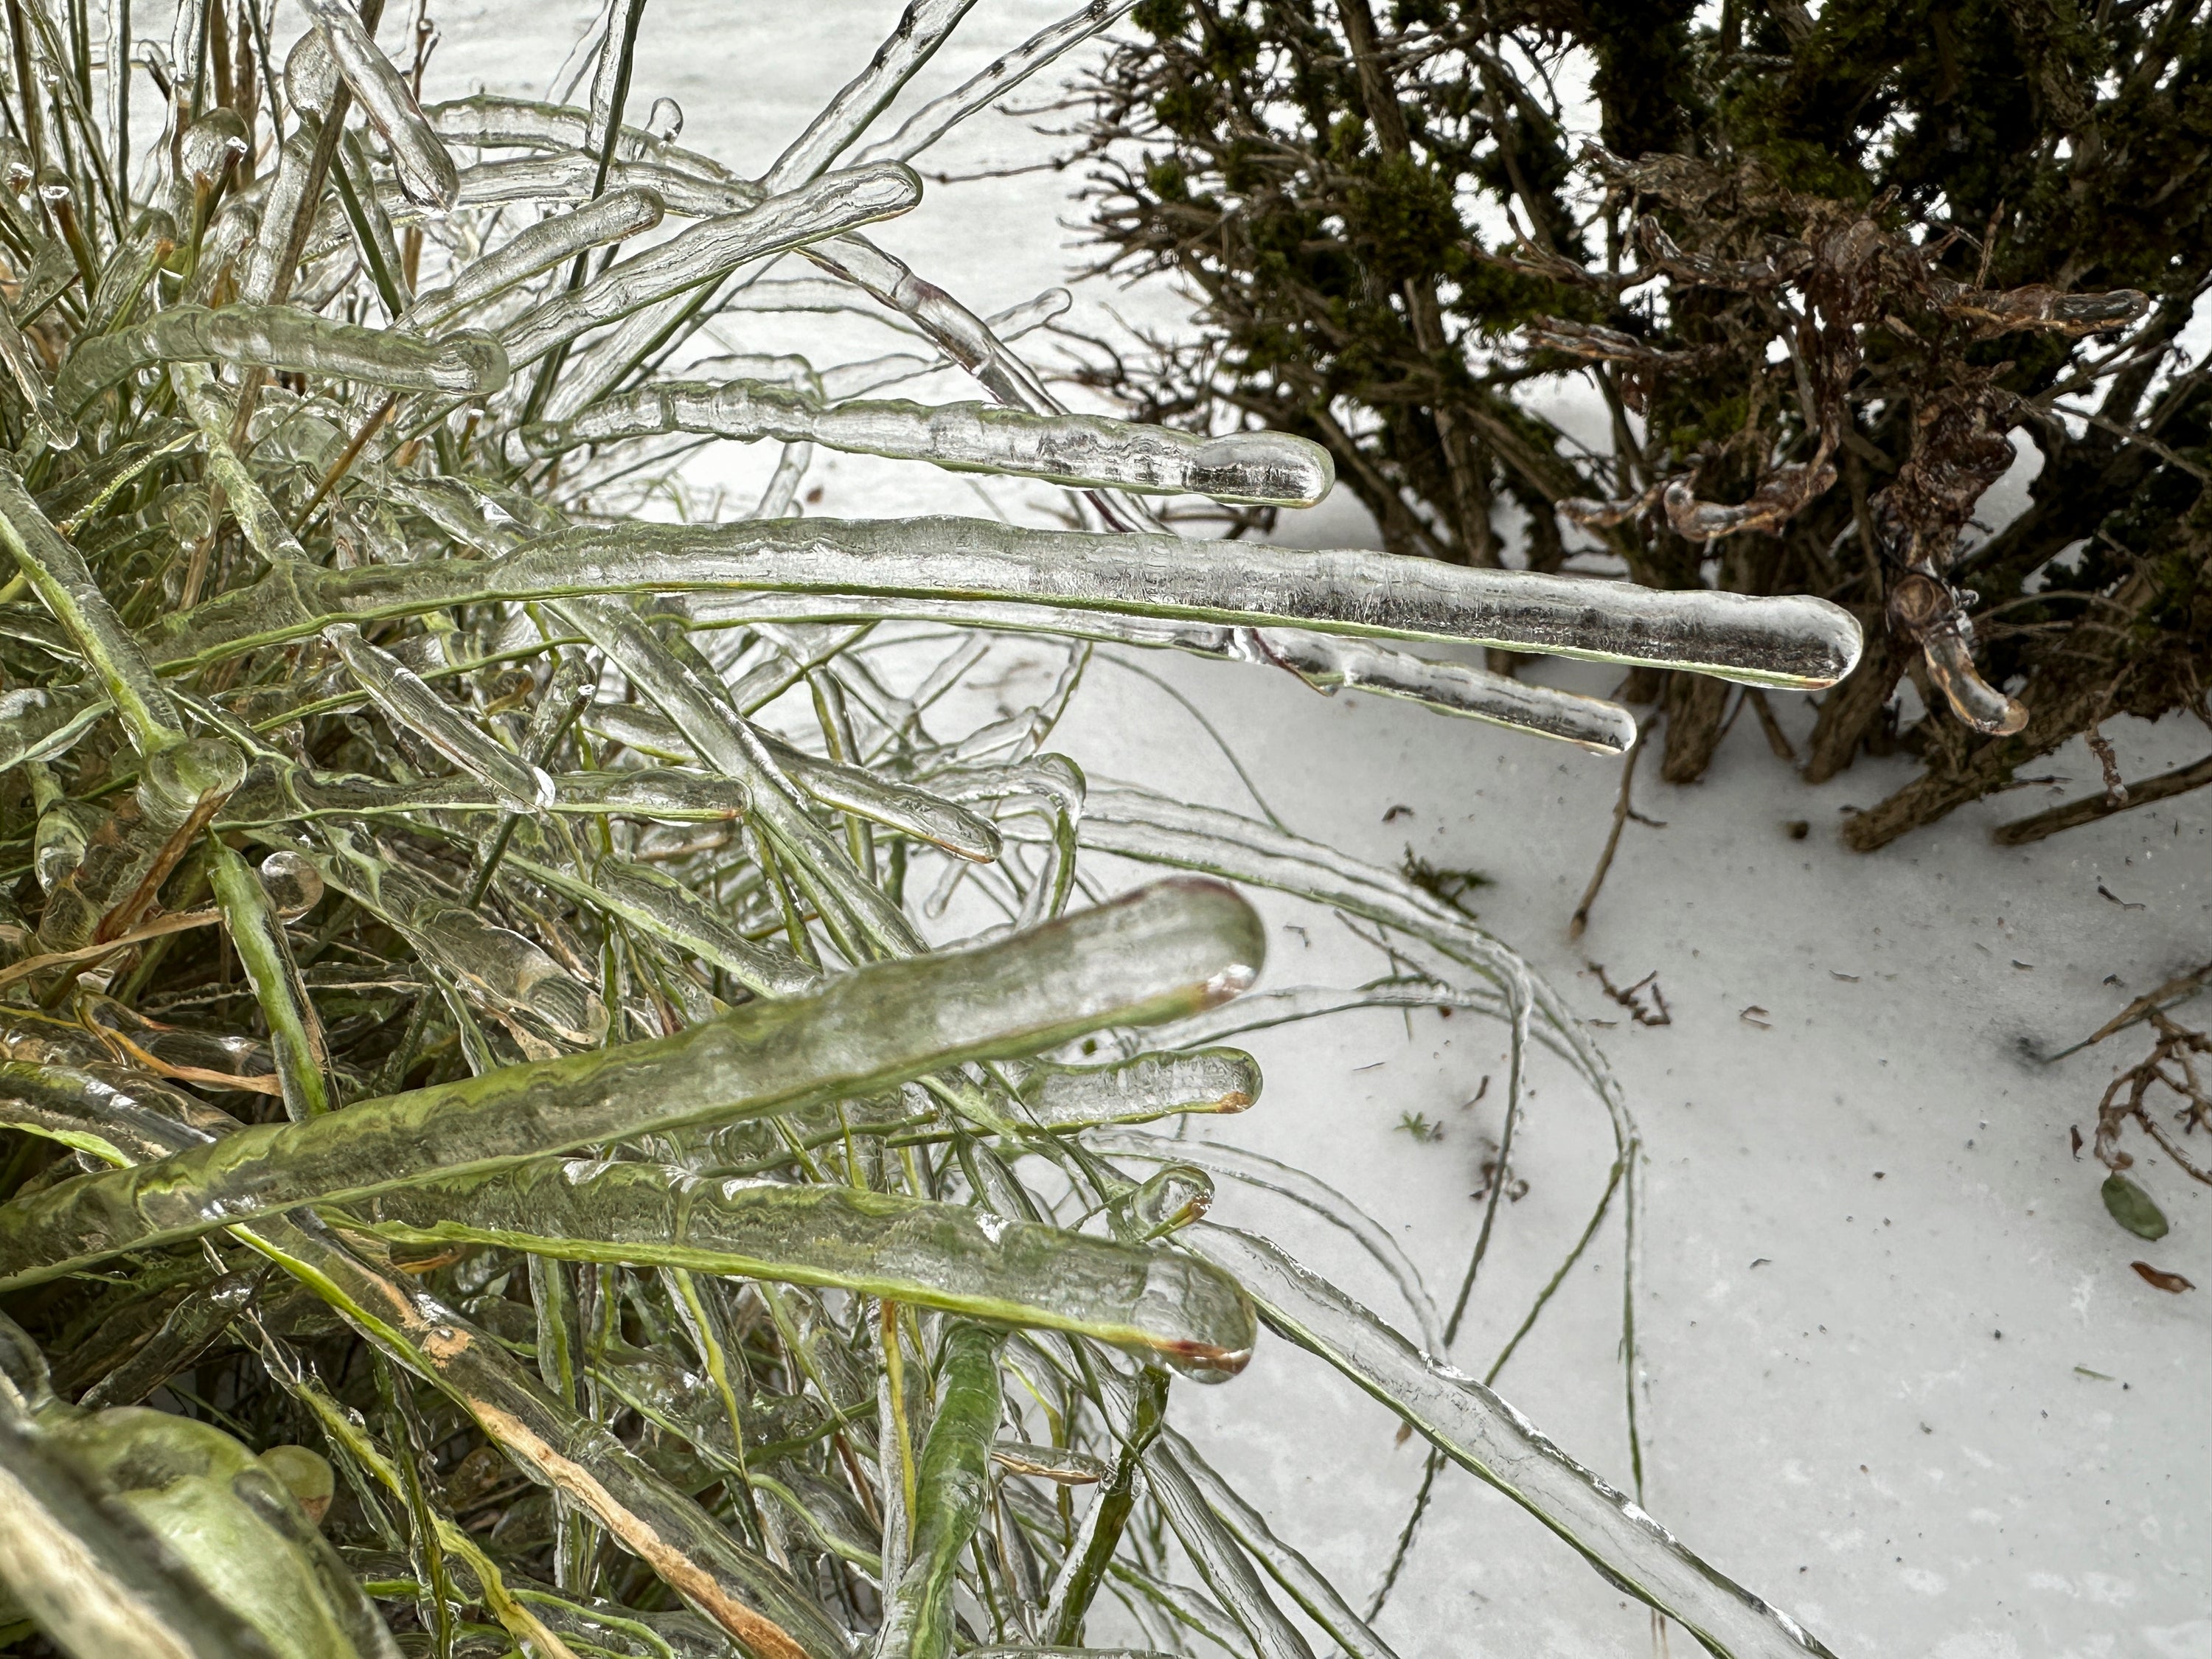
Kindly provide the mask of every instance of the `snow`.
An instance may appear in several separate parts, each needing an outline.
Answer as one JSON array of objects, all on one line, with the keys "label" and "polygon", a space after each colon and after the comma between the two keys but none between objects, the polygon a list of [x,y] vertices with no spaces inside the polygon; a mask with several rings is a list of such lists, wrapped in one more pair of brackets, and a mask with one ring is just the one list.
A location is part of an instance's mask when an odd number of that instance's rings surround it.
[{"label": "snow", "polygon": [[[1637,1313],[1647,1508],[1724,1571],[1793,1613],[1845,1659],[2212,1656],[2212,1459],[2203,1407],[2212,1366],[2212,1198],[2131,1138],[2141,1179],[2175,1224],[2156,1246],[2119,1231],[2098,1200],[2099,1168],[2069,1147],[2110,1076],[2144,1052],[2135,1031],[2054,1065],[2033,1056],[2087,1036],[2133,995],[2212,956],[2212,798],[2185,796],[2016,851],[1991,844],[1991,825],[2096,787],[2098,766],[2075,744],[2035,769],[2059,779],[1981,804],[1870,857],[1843,851],[1835,826],[1910,776],[1907,761],[1864,761],[1822,788],[1806,788],[1741,720],[1703,785],[1668,788],[1647,761],[1636,805],[1665,828],[1632,824],[1583,940],[1564,928],[1605,836],[1619,763],[1363,695],[1323,700],[1280,673],[1159,655],[1143,663],[1200,703],[1292,828],[1384,864],[1406,852],[1491,878],[1470,902],[1593,1020],[1644,1127],[1648,1160]],[[1202,1131],[1319,1170],[1396,1228],[1447,1305],[1478,1224],[1482,1146],[1498,1133],[1498,1093],[1465,1103],[1503,1059],[1495,1029],[1432,1015],[1359,1015],[1254,1039],[1271,1084],[1260,1106]],[[1362,1606],[1419,1482],[1420,1444],[1393,1445],[1394,1420],[1315,1362],[1268,1342],[1245,1376],[1219,1389],[1177,1388],[1176,1419]],[[1649,1647],[1650,1622],[1511,1506],[1450,1471],[1382,1629],[1407,1654],[1592,1656]],[[633,103],[672,94],[689,115],[684,141],[757,172],[872,49],[898,4],[656,0],[643,31]],[[1528,1192],[1506,1210],[1454,1360],[1481,1372],[1583,1224],[1608,1160],[1601,1114],[1569,1079],[1539,1071],[1516,1153]],[[983,313],[1066,280],[1079,258],[1066,178],[1046,173],[944,188],[878,240]],[[1565,1448],[1625,1488],[1632,1484],[1616,1359],[1622,1251],[1617,1216],[1498,1386]],[[1091,772],[1225,805],[1248,805],[1206,736],[1155,686],[1103,664],[1057,742]],[[589,9],[493,0],[444,6],[433,89],[538,93]],[[975,486],[931,469],[842,456],[817,463],[824,513],[979,511]],[[1386,965],[1329,919],[1269,903],[1275,950],[1264,984],[1356,983]],[[1225,1184],[1216,1218],[1261,1224],[1394,1318],[1388,1285],[1331,1229]],[[1065,0],[983,6],[916,88],[928,96],[1060,12]],[[2132,778],[2201,755],[2201,728],[2108,726]],[[961,172],[1037,154],[1022,123],[996,119],[925,160]],[[1623,987],[1656,972],[1673,1023],[1639,1027],[1600,991],[1590,962]],[[1358,512],[1334,501],[1285,526],[1291,544],[1345,544],[1365,534]],[[1079,289],[1078,320],[1173,314],[1164,295]],[[1602,693],[1605,672],[1552,663],[1536,678]],[[757,482],[774,457],[719,451],[708,465]],[[2206,1288],[2166,1295],[2130,1270],[2138,1258]],[[798,335],[747,323],[748,349],[785,349]],[[1034,520],[1049,492],[1018,489],[994,499]],[[1414,1111],[1444,1127],[1425,1142],[1395,1127]],[[1784,723],[1802,738],[1810,712],[1778,697]],[[852,355],[895,349],[860,329]],[[966,395],[949,376],[915,395]]]}]

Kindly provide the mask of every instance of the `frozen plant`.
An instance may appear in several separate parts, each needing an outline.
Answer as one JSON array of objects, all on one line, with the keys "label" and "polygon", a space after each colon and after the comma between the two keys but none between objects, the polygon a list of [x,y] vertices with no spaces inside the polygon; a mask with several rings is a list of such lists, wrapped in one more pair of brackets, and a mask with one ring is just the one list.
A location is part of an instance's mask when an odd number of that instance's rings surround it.
[{"label": "frozen plant", "polygon": [[[0,592],[0,1644],[36,1629],[71,1654],[362,1659],[398,1652],[824,1658],[1064,1651],[1111,1629],[1164,1651],[1206,1638],[1270,1659],[1389,1645],[1170,1422],[1174,1386],[1233,1378],[1267,1328],[1337,1370],[1713,1651],[1742,1657],[1826,1652],[1444,1360],[1481,1254],[1446,1319],[1382,1228],[1311,1176],[1142,1126],[1252,1107],[1262,1082],[1239,1031],[1359,1006],[1463,1008],[1504,1024],[1509,1127],[1537,1047],[1584,1079],[1613,1126],[1615,1159],[1574,1261],[1638,1189],[1634,1122],[1579,1023],[1510,951],[1413,883],[1258,820],[1087,780],[1049,741],[1100,647],[1184,649],[1359,686],[1617,754],[1635,735],[1621,709],[1409,653],[1401,641],[1464,641],[1817,687],[1850,672],[1859,632],[1835,606],[1185,540],[1163,531],[1147,498],[1195,489],[1232,502],[1311,501],[1331,481],[1323,452],[1267,432],[1206,441],[1063,410],[1009,343],[1062,296],[986,320],[867,240],[867,226],[921,204],[913,159],[957,124],[1117,15],[1096,4],[873,137],[968,5],[922,0],[760,178],[682,147],[672,104],[630,122],[641,0],[612,0],[591,51],[587,102],[421,101],[428,19],[397,61],[376,44],[377,6],[318,0],[278,64],[272,10],[187,0],[166,41],[131,40],[131,14],[13,0],[0,246],[7,266],[0,534],[15,572]],[[1064,483],[1085,529],[801,517],[800,489],[817,446]],[[1256,915],[1228,883],[1276,889],[1387,933],[1399,972],[1362,988],[1267,988]],[[1218,1181],[1283,1190],[1352,1230],[1404,1291],[1408,1336],[1242,1224]],[[623,485],[708,438],[780,445],[773,481],[751,513],[708,524],[637,522]],[[923,350],[857,364],[762,356],[697,379],[707,324],[841,307],[885,319]],[[1063,666],[1027,703],[964,720],[957,693],[1009,644],[1043,638]],[[945,364],[973,378],[975,401],[929,408],[881,394]],[[1109,897],[1098,854],[1179,872]]]}]

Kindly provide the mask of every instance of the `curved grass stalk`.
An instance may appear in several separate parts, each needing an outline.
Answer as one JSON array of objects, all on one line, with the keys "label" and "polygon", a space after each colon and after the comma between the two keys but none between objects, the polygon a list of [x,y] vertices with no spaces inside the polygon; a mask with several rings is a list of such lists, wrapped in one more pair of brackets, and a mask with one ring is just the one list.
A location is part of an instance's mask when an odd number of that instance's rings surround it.
[{"label": "curved grass stalk", "polygon": [[1559,1450],[1518,1412],[1474,1379],[1421,1357],[1402,1337],[1336,1288],[1304,1269],[1269,1243],[1233,1228],[1203,1223],[1185,1236],[1204,1257],[1224,1267],[1253,1295],[1270,1328],[1327,1361],[1429,1438],[1438,1449],[1528,1510],[1589,1560],[1607,1579],[1678,1621],[1723,1659],[1829,1657],[1830,1650],[1791,1620],[1691,1553],[1637,1504]]},{"label": "curved grass stalk", "polygon": [[485,1172],[589,1144],[865,1093],[966,1061],[1031,1052],[1109,1025],[1150,1023],[1189,1012],[1245,988],[1265,954],[1256,918],[1231,892],[1209,884],[1170,883],[997,945],[880,964],[830,981],[811,997],[749,1006],[669,1038],[507,1068],[465,1081],[368,1102],[299,1123],[261,1125],[155,1164],[84,1177],[0,1207],[0,1289],[41,1281],[125,1250],[178,1241],[304,1203],[345,1203],[411,1182]]},{"label": "curved grass stalk", "polygon": [[1355,551],[1304,552],[1236,544],[1234,556],[1167,536],[1035,532],[981,520],[947,518],[905,521],[775,520],[702,527],[648,526],[575,529],[526,544],[501,558],[349,571],[276,571],[257,586],[218,597],[154,630],[148,654],[172,673],[316,631],[333,621],[396,618],[461,604],[644,592],[788,592],[931,599],[957,598],[1250,626],[1286,624],[1356,635],[1453,641],[1599,660],[1694,669],[1752,683],[1817,687],[1842,678],[1857,660],[1859,630],[1848,611],[1816,598],[1755,599],[1721,592],[1651,591],[1621,583],[1442,565]]},{"label": "curved grass stalk", "polygon": [[931,406],[903,402],[823,404],[802,392],[754,381],[665,381],[623,396],[604,398],[567,422],[524,428],[524,442],[532,453],[546,458],[586,445],[680,432],[705,434],[744,441],[814,442],[842,452],[926,461],[945,469],[1034,477],[1073,487],[1122,488],[1149,493],[1197,493],[1226,501],[1307,507],[1320,501],[1334,483],[1333,465],[1322,447],[1294,437],[1258,432],[1206,440],[1173,428],[1079,415],[1038,416],[979,403]]},{"label": "curved grass stalk", "polygon": [[1264,1518],[1231,1484],[1207,1464],[1193,1444],[1170,1426],[1164,1426],[1159,1444],[1245,1554],[1259,1563],[1296,1602],[1352,1659],[1397,1659],[1394,1650],[1360,1619],[1325,1577],[1298,1551],[1277,1537]]},{"label": "curved grass stalk", "polygon": [[1143,1458],[1148,1486],[1178,1539],[1220,1602],[1243,1630],[1257,1659],[1314,1659],[1313,1651],[1304,1637],[1277,1606],[1238,1540],[1217,1515],[1164,1437],[1154,1442]]},{"label": "curved grass stalk", "polygon": [[375,330],[334,321],[278,304],[240,304],[213,309],[187,306],[173,307],[149,320],[83,343],[64,367],[55,387],[55,399],[64,409],[80,410],[100,392],[141,368],[179,362],[218,362],[352,380],[398,391],[442,392],[465,398],[495,393],[506,384],[510,364],[497,338],[461,331],[434,342],[387,330]]},{"label": "curved grass stalk", "polygon": [[1393,1280],[1413,1314],[1425,1353],[1439,1356],[1449,1350],[1443,1322],[1414,1264],[1389,1231],[1353,1201],[1317,1177],[1259,1153],[1219,1142],[1179,1139],[1121,1128],[1093,1134],[1085,1143],[1104,1154],[1161,1164],[1188,1164],[1285,1197],[1352,1235]]},{"label": "curved grass stalk", "polygon": [[380,1195],[353,1206],[365,1228],[398,1242],[431,1244],[457,1241],[495,1244],[567,1260],[618,1261],[841,1289],[994,1322],[1054,1329],[1158,1355],[1211,1376],[1231,1376],[1248,1361],[1255,1333],[1249,1310],[1230,1281],[1161,1247],[1133,1247],[1028,1223],[1000,1221],[968,1207],[842,1187],[702,1178],[649,1164],[566,1162],[532,1164],[469,1181],[434,1181]]},{"label": "curved grass stalk", "polygon": [[1456,663],[1431,661],[1359,640],[1285,628],[1224,625],[993,600],[700,594],[673,600],[698,626],[732,627],[763,623],[878,620],[942,621],[1010,632],[1033,632],[1283,667],[1325,693],[1346,688],[1405,698],[1434,710],[1570,742],[1598,753],[1624,755],[1636,736],[1633,715],[1615,704]]},{"label": "curved grass stalk", "polygon": [[[926,357],[909,354],[892,354],[866,361],[837,365],[823,371],[819,378],[825,401],[836,403],[865,395],[955,365],[955,358],[947,353]],[[981,325],[1002,342],[1013,341],[1048,324],[1071,309],[1073,296],[1065,288],[1051,288],[1031,298],[981,319]],[[878,301],[860,308],[887,325],[924,333],[898,310],[886,313]],[[830,285],[851,293],[853,285],[833,282]]]}]

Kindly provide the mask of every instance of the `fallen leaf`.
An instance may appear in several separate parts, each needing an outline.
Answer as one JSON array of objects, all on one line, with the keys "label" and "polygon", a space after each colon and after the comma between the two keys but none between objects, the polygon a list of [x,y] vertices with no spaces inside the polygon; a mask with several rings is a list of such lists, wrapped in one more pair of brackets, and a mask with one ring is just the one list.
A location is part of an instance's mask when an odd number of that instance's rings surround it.
[{"label": "fallen leaf", "polygon": [[2159,1269],[2144,1261],[2137,1261],[2130,1264],[2134,1271],[2149,1285],[2164,1291],[2178,1294],[2195,1288],[2192,1281],[2179,1274]]},{"label": "fallen leaf", "polygon": [[1757,1005],[1752,1005],[1740,1012],[1740,1019],[1763,1030],[1771,1030],[1771,1025],[1767,1022],[1768,1010]]},{"label": "fallen leaf", "polygon": [[2153,1243],[2166,1236],[2170,1225],[2159,1207],[2143,1189],[2123,1175],[2114,1171],[2102,1184],[2100,1193],[2107,1211],[2117,1223],[2134,1235]]}]

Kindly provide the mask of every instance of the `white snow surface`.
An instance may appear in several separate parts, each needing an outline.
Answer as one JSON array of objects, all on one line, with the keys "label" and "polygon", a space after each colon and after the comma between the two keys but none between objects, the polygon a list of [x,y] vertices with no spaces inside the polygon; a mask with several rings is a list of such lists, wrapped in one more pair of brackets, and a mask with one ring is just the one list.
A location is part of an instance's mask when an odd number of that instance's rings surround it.
[{"label": "white snow surface", "polygon": [[[2211,1198],[2130,1135],[2139,1178],[2174,1223],[2154,1246],[2119,1231],[2099,1202],[2100,1168],[2069,1147],[2108,1079],[2146,1049],[2140,1030],[2054,1065],[2033,1056],[2083,1037],[2136,994],[2212,957],[2212,791],[2148,807],[2020,851],[1994,847],[1991,825],[2097,787],[2097,763],[2076,744],[2030,770],[2048,776],[1867,857],[1841,848],[1837,824],[1906,781],[1910,763],[1865,761],[1826,787],[1806,788],[1741,719],[1701,786],[1666,787],[1647,758],[1635,801],[1664,829],[1631,823],[1586,938],[1571,945],[1565,927],[1607,833],[1619,763],[1366,696],[1322,699],[1283,674],[1160,655],[1143,661],[1201,705],[1292,828],[1380,863],[1418,854],[1490,878],[1469,902],[1593,1023],[1643,1127],[1648,1158],[1637,1308],[1646,1508],[1725,1572],[1795,1614],[1845,1659],[2212,1659]],[[1478,1225],[1481,1158],[1499,1131],[1502,1036],[1473,1019],[1371,1013],[1251,1038],[1270,1080],[1256,1109],[1196,1130],[1316,1170],[1392,1226],[1447,1307]],[[1177,1387],[1176,1420],[1362,1607],[1410,1505],[1423,1447],[1316,1361],[1268,1340],[1244,1377],[1215,1389]],[[1650,1623],[1524,1514],[1452,1469],[1379,1628],[1403,1653],[1573,1659],[1654,1650]],[[631,109],[673,95],[688,113],[683,141],[757,173],[896,18],[896,1],[656,0],[645,18]],[[1572,1080],[1539,1067],[1515,1153],[1527,1194],[1508,1206],[1453,1360],[1480,1374],[1581,1228],[1609,1158],[1601,1112]],[[1068,178],[1048,173],[945,187],[878,240],[982,313],[1068,280],[1077,262]],[[1617,1216],[1498,1386],[1570,1452],[1630,1488],[1617,1355],[1623,1249]],[[1055,742],[1097,776],[1250,810],[1211,739],[1155,685],[1103,662]],[[432,90],[543,93],[592,9],[542,0],[452,0]],[[983,511],[973,484],[930,468],[835,456],[817,460],[823,514]],[[1389,966],[1341,927],[1263,896],[1273,943],[1264,986],[1359,982]],[[1214,1217],[1263,1226],[1395,1320],[1389,1286],[1339,1232],[1225,1182]],[[981,5],[902,106],[934,94],[1061,11],[1065,0]],[[956,173],[1037,156],[1026,123],[988,117],[924,161]],[[2201,727],[2109,726],[2130,778],[2184,763],[2205,750]],[[1656,973],[1673,1023],[1640,1028],[1600,992],[1591,962],[1622,987]],[[1175,317],[1171,295],[1079,289],[1078,319]],[[1292,544],[1342,544],[1367,534],[1358,511],[1334,501],[1284,528]],[[724,447],[693,476],[757,481],[774,459]],[[753,319],[746,349],[781,349],[823,330]],[[2191,1277],[2202,1290],[2164,1294],[2130,1271],[2137,1259]],[[1602,693],[1604,671],[1547,662],[1535,677]],[[993,498],[1033,514],[1051,499],[1041,488]],[[1397,1128],[1409,1112],[1443,1126],[1433,1142]],[[1782,719],[1802,738],[1810,711],[1784,697]],[[946,375],[914,395],[977,396]],[[853,356],[898,349],[860,331]]]}]

